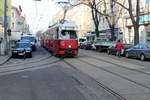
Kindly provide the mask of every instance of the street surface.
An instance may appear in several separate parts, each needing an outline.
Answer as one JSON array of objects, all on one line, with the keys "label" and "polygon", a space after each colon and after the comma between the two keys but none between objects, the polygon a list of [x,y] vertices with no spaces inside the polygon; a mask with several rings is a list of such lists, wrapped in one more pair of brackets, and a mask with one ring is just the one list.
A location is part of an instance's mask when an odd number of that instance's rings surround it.
[{"label": "street surface", "polygon": [[136,59],[128,59],[123,57],[119,58],[115,56],[88,50],[81,50],[78,56],[74,58],[58,58],[53,56],[42,48],[38,47],[37,51],[33,53],[33,58],[22,59],[20,58],[13,58],[3,65],[0,66],[0,100],[150,100],[150,61],[145,61],[143,62]]}]

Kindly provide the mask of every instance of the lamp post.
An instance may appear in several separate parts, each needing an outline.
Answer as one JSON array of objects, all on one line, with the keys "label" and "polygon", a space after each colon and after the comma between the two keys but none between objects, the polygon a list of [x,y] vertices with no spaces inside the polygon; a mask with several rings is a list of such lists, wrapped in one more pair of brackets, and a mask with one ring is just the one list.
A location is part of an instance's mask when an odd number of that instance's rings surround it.
[{"label": "lamp post", "polygon": [[8,50],[7,41],[7,0],[5,0],[4,3],[4,53],[5,55],[8,54]]}]

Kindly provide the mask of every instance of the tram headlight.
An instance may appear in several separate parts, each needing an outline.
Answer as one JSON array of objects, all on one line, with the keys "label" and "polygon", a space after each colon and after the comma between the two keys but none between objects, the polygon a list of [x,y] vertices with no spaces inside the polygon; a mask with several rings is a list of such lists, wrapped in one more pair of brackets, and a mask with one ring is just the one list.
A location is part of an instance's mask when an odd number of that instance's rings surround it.
[{"label": "tram headlight", "polygon": [[71,45],[68,45],[69,48],[71,48]]}]

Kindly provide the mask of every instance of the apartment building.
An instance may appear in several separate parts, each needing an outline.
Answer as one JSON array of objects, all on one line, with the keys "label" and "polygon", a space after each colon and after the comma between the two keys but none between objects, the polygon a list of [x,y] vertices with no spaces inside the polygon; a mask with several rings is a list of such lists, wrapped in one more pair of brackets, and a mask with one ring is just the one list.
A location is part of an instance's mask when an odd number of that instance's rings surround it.
[{"label": "apartment building", "polygon": [[[0,0],[0,55],[4,55],[5,53],[5,47],[6,43],[5,45],[6,41],[7,41],[9,40],[4,40],[4,9],[5,7],[4,6],[5,0]],[[10,28],[11,16],[11,0],[7,0],[7,27]]]},{"label": "apartment building", "polygon": [[19,40],[21,36],[21,35],[25,34],[29,32],[29,27],[27,23],[26,22],[26,18],[25,17],[21,15],[22,10],[21,7],[17,8],[17,7],[12,6],[12,13],[11,18],[12,16],[11,23],[12,37],[11,35],[12,40]]},{"label": "apartment building", "polygon": [[[140,12],[139,25],[140,23],[139,32],[139,39],[140,43],[141,43],[148,44],[146,43],[150,44],[150,9],[149,11],[150,7],[150,0],[141,0],[140,3]],[[129,15],[127,12],[125,16],[126,20],[125,18],[126,22],[125,20],[126,25],[125,29],[126,33],[126,40],[127,38],[130,43],[134,43],[134,32],[133,25],[130,18],[129,19]],[[133,2],[132,1],[133,8],[133,12],[135,15],[134,11],[135,13],[135,4],[137,3]],[[136,19],[136,16],[135,17]]]}]

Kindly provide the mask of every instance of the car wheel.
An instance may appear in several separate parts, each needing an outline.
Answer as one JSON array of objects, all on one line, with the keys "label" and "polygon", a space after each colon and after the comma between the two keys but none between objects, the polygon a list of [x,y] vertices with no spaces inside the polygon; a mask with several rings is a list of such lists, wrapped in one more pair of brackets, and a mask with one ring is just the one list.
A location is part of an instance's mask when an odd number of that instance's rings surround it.
[{"label": "car wheel", "polygon": [[13,53],[11,57],[14,58],[15,57]]},{"label": "car wheel", "polygon": [[141,54],[140,56],[140,60],[143,61],[145,60],[145,58],[144,54]]},{"label": "car wheel", "polygon": [[108,50],[107,49],[107,54],[110,55],[110,51]]},{"label": "car wheel", "polygon": [[126,59],[127,58],[129,58],[129,53],[127,51],[125,54]]},{"label": "car wheel", "polygon": [[32,54],[29,54],[29,58],[32,58]]}]

